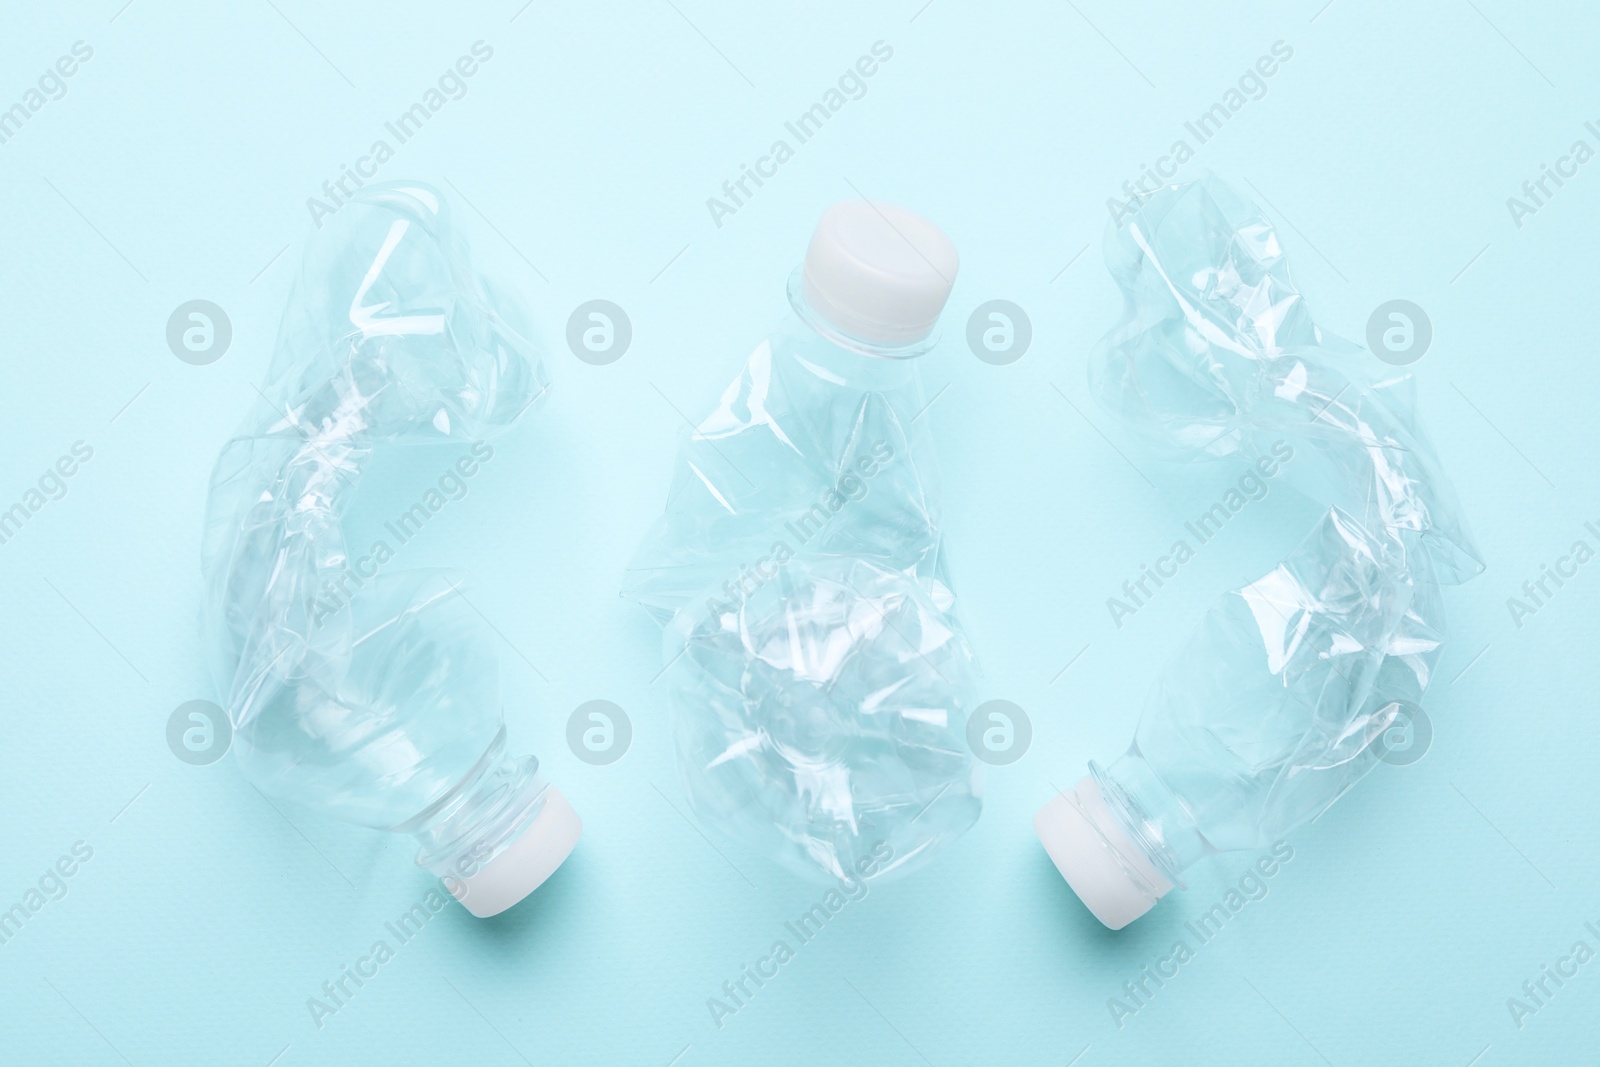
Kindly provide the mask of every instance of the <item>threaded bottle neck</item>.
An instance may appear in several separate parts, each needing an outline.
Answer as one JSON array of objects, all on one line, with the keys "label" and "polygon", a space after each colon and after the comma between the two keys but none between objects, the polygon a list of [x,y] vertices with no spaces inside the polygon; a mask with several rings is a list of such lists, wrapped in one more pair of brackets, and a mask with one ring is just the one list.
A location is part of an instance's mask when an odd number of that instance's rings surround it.
[{"label": "threaded bottle neck", "polygon": [[1105,768],[1091,760],[1090,769],[1108,806],[1132,841],[1136,843],[1152,865],[1176,885],[1182,888],[1181,872],[1205,855],[1207,850],[1192,813],[1143,756],[1135,743],[1128,752]]},{"label": "threaded bottle neck", "polygon": [[792,309],[805,325],[832,344],[853,353],[892,363],[902,363],[924,354],[935,346],[940,335],[937,327],[922,337],[904,344],[886,344],[857,336],[847,331],[822,311],[807,297],[803,267],[793,273],[787,286],[787,296]]},{"label": "threaded bottle neck", "polygon": [[505,733],[503,727],[475,768],[430,814],[415,835],[420,845],[416,863],[443,880],[448,888],[482,869],[517,839],[542,811],[547,783],[534,756],[512,757],[505,752]]}]

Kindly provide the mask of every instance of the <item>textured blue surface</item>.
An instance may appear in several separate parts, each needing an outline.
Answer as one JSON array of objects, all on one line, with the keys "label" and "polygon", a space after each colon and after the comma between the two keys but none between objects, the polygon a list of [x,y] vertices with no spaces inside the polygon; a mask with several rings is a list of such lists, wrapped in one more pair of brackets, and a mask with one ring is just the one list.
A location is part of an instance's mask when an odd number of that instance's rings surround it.
[{"label": "textured blue surface", "polygon": [[[1575,942],[1600,952],[1600,861],[1593,647],[1600,583],[1592,235],[1600,225],[1598,16],[1554,3],[1230,3],[1181,13],[1135,5],[806,4],[768,11],[707,1],[408,5],[111,1],[69,9],[10,6],[0,20],[0,106],[40,104],[0,145],[0,306],[5,312],[0,509],[22,502],[29,517],[0,547],[5,746],[0,785],[0,907],[39,905],[0,947],[4,1058],[19,1063],[823,1063],[1568,1063],[1592,1058],[1600,1036],[1600,960],[1575,965]],[[1415,366],[1425,419],[1489,562],[1482,578],[1447,593],[1453,637],[1427,707],[1435,734],[1423,760],[1379,770],[1294,841],[1261,895],[1203,944],[1186,927],[1241,882],[1251,857],[1220,861],[1120,935],[1102,931],[1072,897],[1032,835],[1034,809],[1128,739],[1150,674],[1218,595],[1281,556],[1309,528],[1315,507],[1284,489],[1249,505],[1120,629],[1105,604],[1238,477],[1225,469],[1184,476],[1154,460],[1088,397],[1086,355],[1118,311],[1098,250],[1109,199],[1183,140],[1182,175],[1210,166],[1258,198],[1281,229],[1319,322],[1357,340],[1381,303],[1411,299],[1432,319],[1433,345]],[[408,844],[266,803],[226,761],[195,768],[173,756],[166,724],[184,701],[213,699],[196,626],[204,485],[219,448],[254,404],[316,194],[385,139],[381,177],[434,180],[455,201],[481,267],[522,292],[552,353],[553,394],[406,549],[408,566],[466,565],[499,632],[512,748],[535,751],[587,821],[579,851],[532,901],[489,923],[447,906],[404,941],[386,926],[435,888]],[[942,343],[924,362],[944,480],[954,576],[990,697],[1013,700],[1032,716],[1033,744],[1021,761],[991,769],[981,821],[919,874],[849,900],[807,941],[786,929],[821,895],[686,821],[664,717],[657,627],[616,595],[622,568],[661,504],[682,422],[785,310],[783,286],[822,207],[860,190],[938,219],[964,256]],[[564,343],[572,310],[595,298],[621,304],[633,323],[631,347],[607,366],[575,359]],[[968,315],[994,298],[1026,309],[1032,345],[1010,366],[979,361],[964,342]],[[610,765],[579,759],[565,740],[572,710],[599,698],[627,709],[633,746]],[[168,316],[195,298],[226,309],[232,344],[209,366],[180,361],[167,346]],[[454,457],[373,470],[378,515],[406,510]],[[881,41],[893,51],[804,143],[787,129]],[[319,1027],[306,1003],[383,940],[387,962]],[[446,81],[427,120],[403,142],[387,129],[481,41],[493,57]],[[706,1005],[747,967],[778,971],[718,1027]],[[1123,990],[1182,941],[1187,961],[1137,1006]],[[706,206],[746,165],[776,173],[730,212]],[[1577,968],[1518,1020],[1506,1004],[1547,968]],[[80,41],[93,50],[69,77],[39,79]],[[1280,40],[1293,55],[1240,82]],[[1204,144],[1190,124],[1220,101]]]}]

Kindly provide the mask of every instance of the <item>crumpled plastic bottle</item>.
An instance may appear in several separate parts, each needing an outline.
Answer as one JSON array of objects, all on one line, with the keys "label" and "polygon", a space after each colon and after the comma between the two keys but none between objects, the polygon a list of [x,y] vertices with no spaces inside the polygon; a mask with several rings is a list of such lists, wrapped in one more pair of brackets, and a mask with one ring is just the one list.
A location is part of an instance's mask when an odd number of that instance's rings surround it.
[{"label": "crumpled plastic bottle", "polygon": [[212,475],[204,544],[205,621],[215,678],[233,724],[236,762],[259,791],[362,826],[417,836],[419,858],[475,916],[493,915],[522,899],[559,866],[577,841],[582,825],[562,795],[539,774],[537,759],[507,755],[492,638],[451,572],[397,569],[388,564],[401,542],[351,545],[343,528],[359,481],[376,450],[411,444],[474,444],[453,461],[464,476],[491,447],[482,442],[520,417],[549,387],[538,349],[498,312],[513,309],[474,274],[441,194],[420,182],[365,187],[315,234],[289,300],[255,418],[223,449]]},{"label": "crumpled plastic bottle", "polygon": [[964,735],[976,685],[974,657],[957,619],[942,548],[937,482],[916,358],[929,350],[958,265],[955,248],[932,223],[893,205],[853,200],[827,210],[788,289],[795,314],[753,351],[711,412],[699,420],[682,448],[668,506],[628,568],[623,592],[663,623],[679,766],[693,808],[705,819],[804,875],[851,879],[905,873],[977,820],[982,786]]},{"label": "crumpled plastic bottle", "polygon": [[1203,180],[1161,188],[1120,228],[1107,229],[1105,260],[1127,300],[1122,322],[1103,339],[1091,362],[1091,384],[1098,397],[1170,457],[1271,462],[1274,444],[1287,444],[1294,455],[1281,476],[1330,509],[1303,543],[1264,576],[1224,596],[1158,677],[1128,753],[1045,804],[1034,819],[1037,833],[1059,870],[1096,917],[1115,930],[1142,915],[1203,855],[1265,846],[1320,814],[1385,755],[1390,731],[1407,727],[1435,671],[1445,635],[1440,585],[1462,582],[1483,569],[1451,488],[1417,419],[1411,378],[1314,325],[1272,224],[1252,205],[1209,174]]}]

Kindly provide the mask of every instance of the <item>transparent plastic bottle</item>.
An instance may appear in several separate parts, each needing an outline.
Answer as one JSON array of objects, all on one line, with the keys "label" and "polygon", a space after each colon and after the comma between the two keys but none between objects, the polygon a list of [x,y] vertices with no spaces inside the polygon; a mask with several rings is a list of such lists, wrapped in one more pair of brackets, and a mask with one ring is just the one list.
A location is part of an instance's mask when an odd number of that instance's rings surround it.
[{"label": "transparent plastic bottle", "polygon": [[475,916],[491,916],[519,901],[553,872],[576,844],[582,825],[560,792],[539,775],[537,759],[507,754],[492,638],[451,572],[399,569],[389,561],[447,499],[436,488],[370,546],[349,543],[344,526],[374,451],[411,444],[472,446],[449,450],[443,490],[468,476],[492,449],[484,439],[513,422],[548,389],[539,351],[501,312],[516,312],[473,274],[441,194],[422,183],[394,183],[364,188],[313,239],[290,299],[255,419],[222,450],[212,477],[203,554],[207,632],[212,639],[213,671],[234,727],[233,751],[242,771],[262,793],[359,825],[417,837],[419,858]]},{"label": "transparent plastic bottle", "polygon": [[1265,847],[1321,813],[1384,757],[1392,731],[1406,728],[1435,672],[1445,634],[1441,586],[1466,580],[1482,569],[1452,489],[1417,418],[1410,378],[1315,325],[1272,225],[1257,208],[1209,175],[1153,194],[1126,225],[1106,232],[1106,261],[1127,299],[1123,321],[1106,336],[1091,363],[1091,383],[1102,401],[1176,460],[1233,459],[1273,473],[1330,507],[1313,531],[1284,561],[1216,603],[1186,646],[1160,671],[1128,753],[1049,801],[1035,816],[1035,830],[1059,870],[1098,919],[1115,930],[1145,913],[1200,858],[1214,853]]},{"label": "transparent plastic bottle", "polygon": [[959,262],[953,245],[930,221],[892,205],[852,200],[827,210],[788,289],[794,314],[752,352],[711,413],[700,419],[682,450],[667,508],[629,567],[623,592],[664,623],[680,769],[693,807],[707,820],[811,877],[858,878],[908,870],[977,819],[981,784],[963,735],[975,687],[973,655],[958,623],[942,550],[937,482],[916,358],[929,350]]}]

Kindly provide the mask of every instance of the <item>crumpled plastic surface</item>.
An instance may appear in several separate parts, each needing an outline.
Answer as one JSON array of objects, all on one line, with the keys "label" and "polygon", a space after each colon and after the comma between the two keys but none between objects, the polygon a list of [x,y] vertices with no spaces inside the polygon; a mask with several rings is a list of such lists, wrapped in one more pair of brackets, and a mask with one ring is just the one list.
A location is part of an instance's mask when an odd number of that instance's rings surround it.
[{"label": "crumpled plastic surface", "polygon": [[1465,581],[1483,568],[1448,480],[1417,418],[1411,378],[1315,325],[1271,222],[1214,176],[1156,192],[1122,229],[1108,231],[1105,259],[1127,302],[1122,322],[1102,340],[1090,367],[1096,395],[1171,458],[1260,460],[1282,441],[1295,453],[1279,475],[1330,509],[1305,541],[1282,564],[1222,599],[1158,678],[1133,747],[1193,817],[1198,840],[1166,840],[1181,869],[1199,852],[1259,847],[1320,813],[1386,753],[1391,729],[1408,728],[1437,666],[1445,630],[1439,585]]},{"label": "crumpled plastic surface", "polygon": [[842,348],[793,319],[753,352],[710,413],[698,421],[680,453],[669,504],[628,569],[623,592],[663,623],[679,766],[692,807],[706,820],[804,875],[838,879],[906,872],[977,820],[982,786],[964,735],[976,688],[974,657],[958,621],[943,559],[935,472],[915,365]]},{"label": "crumpled plastic surface", "polygon": [[[389,559],[405,551],[398,539],[370,546],[349,544],[343,524],[364,469],[378,450],[407,444],[474,445],[516,420],[548,387],[538,350],[494,309],[514,308],[473,275],[441,195],[419,182],[363,188],[313,239],[283,319],[266,382],[246,428],[223,449],[212,476],[204,544],[205,625],[211,643],[213,674],[235,729],[233,749],[245,773],[263,791],[372,828],[414,830],[410,823],[503,746],[496,657],[483,621],[458,592],[459,577],[443,571],[404,570]],[[459,447],[440,463],[475,463],[473,451]]]}]

